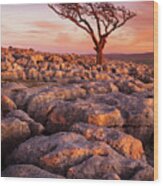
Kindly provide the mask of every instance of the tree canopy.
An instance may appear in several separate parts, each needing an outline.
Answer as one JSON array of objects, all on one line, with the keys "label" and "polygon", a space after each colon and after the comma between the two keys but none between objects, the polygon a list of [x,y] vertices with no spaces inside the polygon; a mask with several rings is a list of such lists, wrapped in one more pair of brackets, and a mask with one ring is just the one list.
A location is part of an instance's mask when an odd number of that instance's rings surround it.
[{"label": "tree canopy", "polygon": [[[133,12],[127,9],[123,6],[115,6],[111,3],[105,3],[78,3],[56,4],[48,4],[49,7],[57,14],[62,18],[67,19],[71,21],[76,25],[87,32],[90,35],[95,46],[94,47],[97,53],[103,49],[106,43],[106,39],[112,32],[121,27],[129,20],[135,16],[137,15]],[[95,21],[95,25],[94,23],[93,21]]]}]

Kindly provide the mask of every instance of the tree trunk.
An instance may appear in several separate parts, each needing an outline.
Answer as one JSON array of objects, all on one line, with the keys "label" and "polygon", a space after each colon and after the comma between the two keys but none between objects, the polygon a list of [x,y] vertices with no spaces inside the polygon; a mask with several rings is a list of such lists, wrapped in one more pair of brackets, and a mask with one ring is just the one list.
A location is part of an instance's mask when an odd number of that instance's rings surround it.
[{"label": "tree trunk", "polygon": [[101,48],[97,50],[96,59],[96,64],[102,64],[103,60],[103,48],[102,50]]}]

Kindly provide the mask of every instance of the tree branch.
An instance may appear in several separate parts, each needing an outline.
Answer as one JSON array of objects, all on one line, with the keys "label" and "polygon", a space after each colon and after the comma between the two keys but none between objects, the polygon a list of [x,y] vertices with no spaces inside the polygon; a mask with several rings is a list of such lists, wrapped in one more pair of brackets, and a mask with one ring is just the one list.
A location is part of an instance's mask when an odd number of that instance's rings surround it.
[{"label": "tree branch", "polygon": [[96,21],[97,27],[99,38],[101,37],[101,33],[100,20],[98,16],[97,11],[95,11],[95,10],[92,3],[88,3],[88,7],[89,5],[91,9]]},{"label": "tree branch", "polygon": [[[68,4],[48,4],[49,7],[57,14],[63,18],[68,19],[74,23],[76,25],[87,32],[91,37],[95,46],[95,50],[100,49],[104,47],[106,42],[106,38],[115,30],[121,27],[129,20],[135,16],[136,16],[136,14],[130,11],[125,9],[125,7],[116,7],[111,3],[70,3]],[[97,33],[95,33],[95,31],[91,24],[93,22],[89,22],[89,19],[86,18],[93,18],[95,21],[97,27]]]},{"label": "tree branch", "polygon": [[54,12],[63,17],[69,19],[73,22],[79,27],[86,31],[86,32],[90,34],[90,32],[87,28],[82,25],[76,20],[71,16],[63,14],[63,13],[58,11],[53,5],[49,4],[48,5]]}]

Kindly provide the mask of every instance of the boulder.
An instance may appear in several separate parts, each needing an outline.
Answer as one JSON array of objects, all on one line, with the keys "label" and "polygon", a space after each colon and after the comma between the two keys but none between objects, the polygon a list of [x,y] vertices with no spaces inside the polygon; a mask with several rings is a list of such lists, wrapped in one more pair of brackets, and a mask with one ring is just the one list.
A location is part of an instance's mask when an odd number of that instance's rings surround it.
[{"label": "boulder", "polygon": [[11,117],[19,119],[20,121],[27,122],[30,129],[31,133],[32,136],[37,135],[39,135],[43,133],[45,129],[44,128],[42,124],[35,121],[31,118],[28,115],[28,114],[21,110],[15,110],[11,112],[6,115],[7,118],[13,118]]},{"label": "boulder", "polygon": [[81,111],[84,112],[85,117],[83,117],[83,119],[81,121],[85,122],[99,126],[111,127],[115,126],[119,126],[119,127],[123,126],[124,122],[124,120],[119,109],[115,108],[115,106],[109,105],[108,105],[105,103],[96,102],[96,100],[89,98],[88,99],[82,100],[78,100],[74,103],[74,107],[77,109],[83,110]]},{"label": "boulder", "polygon": [[63,175],[65,175],[68,168],[75,165],[80,163],[86,159],[93,155],[108,155],[122,159],[125,158],[119,154],[115,151],[107,144],[102,142],[96,142],[92,143],[92,142],[86,140],[82,135],[70,132],[62,132],[49,136],[39,136],[31,138],[18,146],[17,150],[16,148],[8,159],[6,163],[10,164],[13,162],[17,164],[34,164],[39,166],[46,170],[47,170],[53,173],[57,173]]},{"label": "boulder", "polygon": [[15,148],[21,143],[23,142],[31,136],[31,132],[27,122],[25,122],[13,117],[8,118],[2,119],[1,124],[1,135],[2,153],[2,158],[3,162],[2,166],[4,166],[5,162],[4,161],[5,159],[13,150]]},{"label": "boulder", "polygon": [[44,61],[44,56],[40,54],[36,54],[31,56],[31,60],[35,62],[42,61]]},{"label": "boulder", "polygon": [[135,159],[144,159],[144,151],[143,146],[140,140],[137,139],[132,137],[131,135],[127,135],[126,133],[119,131],[116,129],[111,128],[99,127],[93,125],[82,123],[77,123],[72,126],[70,130],[81,134],[85,136],[87,140],[96,140],[105,142],[118,152],[123,155],[130,158]]},{"label": "boulder", "polygon": [[137,172],[131,179],[131,180],[135,180],[148,181],[153,181],[154,179],[154,171],[153,167],[149,166],[147,166]]},{"label": "boulder", "polygon": [[2,95],[1,100],[2,112],[2,116],[3,116],[9,112],[16,109],[17,107],[15,103],[14,104],[13,100],[11,100],[8,96],[4,95]]},{"label": "boulder", "polygon": [[36,166],[28,164],[22,164],[20,165],[11,165],[5,169],[2,173],[2,177],[15,177],[32,178],[56,178],[60,179],[64,178],[63,176],[54,174],[51,173]]},{"label": "boulder", "polygon": [[62,78],[64,73],[63,71],[59,70],[58,69],[55,73],[55,77],[58,78]]},{"label": "boulder", "polygon": [[67,176],[68,178],[79,179],[111,179],[120,180],[118,179],[126,180],[130,179],[132,177],[133,173],[137,172],[142,169],[145,165],[138,161],[134,161],[126,159],[118,159],[118,157],[113,157],[109,156],[103,157],[97,155],[92,157],[91,157],[85,161],[78,165],[72,167],[68,169]]}]

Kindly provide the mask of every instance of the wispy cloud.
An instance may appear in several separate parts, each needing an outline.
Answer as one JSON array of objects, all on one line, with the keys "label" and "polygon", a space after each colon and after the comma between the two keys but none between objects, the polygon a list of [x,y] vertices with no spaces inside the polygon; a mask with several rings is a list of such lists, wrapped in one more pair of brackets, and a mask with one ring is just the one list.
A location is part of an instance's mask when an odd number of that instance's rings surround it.
[{"label": "wispy cloud", "polygon": [[34,21],[36,22],[32,22],[32,25],[38,28],[43,29],[50,30],[48,29],[53,30],[59,30],[63,29],[63,25],[60,24],[47,21]]},{"label": "wispy cloud", "polygon": [[74,42],[74,41],[72,37],[69,33],[65,32],[60,32],[60,34],[59,32],[54,40],[54,42],[62,44],[70,44]]}]

